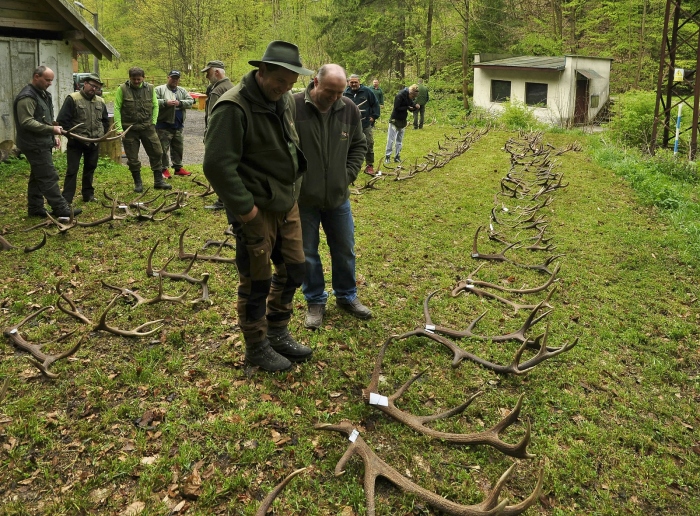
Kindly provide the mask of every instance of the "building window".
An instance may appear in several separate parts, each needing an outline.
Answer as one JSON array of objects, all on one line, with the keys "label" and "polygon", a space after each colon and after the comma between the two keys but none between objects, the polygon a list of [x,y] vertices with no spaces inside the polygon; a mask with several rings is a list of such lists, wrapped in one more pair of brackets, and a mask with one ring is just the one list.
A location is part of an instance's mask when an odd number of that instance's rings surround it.
[{"label": "building window", "polygon": [[598,108],[599,106],[600,96],[596,94],[590,96],[590,107],[593,108]]},{"label": "building window", "polygon": [[530,106],[546,106],[547,104],[548,85],[540,83],[525,83],[525,96],[526,104]]},{"label": "building window", "polygon": [[505,102],[509,100],[511,96],[511,81],[493,80],[491,82],[491,102]]}]

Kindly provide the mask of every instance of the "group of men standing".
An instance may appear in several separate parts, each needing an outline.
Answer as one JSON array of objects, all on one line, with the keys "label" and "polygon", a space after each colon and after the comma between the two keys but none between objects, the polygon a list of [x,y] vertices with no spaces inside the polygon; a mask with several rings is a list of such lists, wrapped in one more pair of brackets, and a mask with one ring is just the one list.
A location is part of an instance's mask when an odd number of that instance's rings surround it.
[{"label": "group of men standing", "polygon": [[[304,91],[293,95],[289,92],[300,75],[315,75],[303,66],[297,46],[283,41],[270,42],[261,60],[248,61],[254,68],[235,87],[226,76],[222,61],[210,61],[202,71],[211,84],[206,93],[204,173],[227,211],[229,229],[236,237],[236,262],[239,278],[237,309],[239,325],[245,338],[247,362],[269,371],[286,370],[293,362],[307,360],[314,351],[296,340],[289,331],[293,296],[300,285],[307,303],[305,326],[315,330],[322,326],[328,298],[319,250],[321,226],[324,230],[331,255],[331,281],[337,307],[360,319],[372,318],[372,312],[358,299],[355,273],[354,224],[349,198],[349,185],[355,181],[364,160],[367,173],[374,174],[373,127],[385,98],[375,79],[372,89],[362,86],[357,75],[346,76],[345,70],[337,64],[324,64]],[[57,214],[69,211],[75,188],[75,173],[67,176],[64,197],[60,195],[55,168],[52,177],[41,165],[51,162],[51,149],[64,128],[79,124],[90,138],[98,138],[108,130],[105,102],[93,92],[102,84],[97,76],[89,76],[82,89],[66,98],[56,127],[46,122],[53,120],[50,94],[46,91],[54,77],[51,71],[41,66],[14,103],[18,128],[18,145],[30,161],[29,214],[40,214],[44,196]],[[194,101],[179,84],[180,73],[171,70],[166,84],[154,88],[144,81],[145,71],[137,67],[129,69],[129,80],[120,86],[115,97],[115,129],[121,134],[135,191],[143,191],[138,154],[141,143],[148,154],[156,189],[170,189],[163,175],[168,171],[168,150],[171,154],[175,174],[190,175],[182,166],[182,133],[186,111]],[[69,172],[77,169],[80,158],[84,156],[83,201],[94,200],[90,177],[96,163],[96,146],[69,142]],[[397,94],[389,130],[396,121],[397,103],[407,96],[411,102],[419,94],[410,87]],[[43,143],[35,152],[27,133]],[[413,101],[405,111],[420,109]]]}]

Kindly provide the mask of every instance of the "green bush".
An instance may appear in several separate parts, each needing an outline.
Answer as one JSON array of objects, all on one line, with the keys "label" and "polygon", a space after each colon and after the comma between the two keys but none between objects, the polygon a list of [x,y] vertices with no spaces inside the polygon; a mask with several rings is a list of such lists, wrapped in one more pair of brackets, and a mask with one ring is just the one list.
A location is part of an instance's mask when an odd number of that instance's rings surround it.
[{"label": "green bush", "polygon": [[544,128],[543,124],[537,120],[533,113],[524,103],[512,100],[504,104],[504,111],[500,116],[498,120],[506,129],[513,130],[536,130]]},{"label": "green bush", "polygon": [[630,92],[620,96],[616,100],[616,108],[610,126],[612,137],[616,143],[625,147],[637,148],[648,153],[651,146],[655,104],[655,92]]}]

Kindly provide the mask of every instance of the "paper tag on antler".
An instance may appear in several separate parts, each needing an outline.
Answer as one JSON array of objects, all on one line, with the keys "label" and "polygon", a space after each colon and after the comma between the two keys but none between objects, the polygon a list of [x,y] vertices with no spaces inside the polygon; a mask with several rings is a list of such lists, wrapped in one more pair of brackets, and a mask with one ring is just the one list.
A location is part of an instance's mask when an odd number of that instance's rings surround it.
[{"label": "paper tag on antler", "polygon": [[15,334],[19,331],[15,328],[13,329],[8,333],[13,334]]},{"label": "paper tag on antler", "polygon": [[494,230],[493,225],[491,222],[489,226],[490,227],[490,231],[493,232]]},{"label": "paper tag on antler", "polygon": [[118,208],[123,210],[127,209],[127,205],[119,205]]},{"label": "paper tag on antler", "polygon": [[372,405],[384,406],[388,406],[388,397],[381,395],[377,393],[370,393],[369,404]]},{"label": "paper tag on antler", "polygon": [[431,324],[426,324],[425,326],[425,330],[430,333],[433,333],[435,329],[435,325]]},{"label": "paper tag on antler", "polygon": [[354,443],[359,435],[359,431],[355,429],[353,429],[353,430],[349,436],[349,438],[348,436],[349,441]]},{"label": "paper tag on antler", "polygon": [[153,277],[158,277],[159,275],[159,273],[157,271],[153,271],[152,274]]},{"label": "paper tag on antler", "polygon": [[471,284],[467,284],[466,283],[465,288],[471,289],[475,288],[475,285]]},{"label": "paper tag on antler", "polygon": [[472,253],[471,256],[473,258],[477,258],[479,257],[479,253]]}]

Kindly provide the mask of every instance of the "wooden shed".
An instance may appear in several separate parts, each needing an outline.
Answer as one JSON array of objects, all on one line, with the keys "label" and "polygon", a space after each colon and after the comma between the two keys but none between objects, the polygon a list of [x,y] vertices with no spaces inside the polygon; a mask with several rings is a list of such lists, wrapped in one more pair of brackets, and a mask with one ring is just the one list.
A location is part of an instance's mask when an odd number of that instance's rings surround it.
[{"label": "wooden shed", "polygon": [[474,70],[474,105],[491,111],[500,112],[504,109],[504,103],[510,100],[521,103],[529,108],[538,120],[554,125],[567,126],[589,123],[609,101],[609,87],[612,58],[606,58],[569,55],[557,57],[535,56],[522,56],[482,61],[480,54],[475,54],[473,66]]},{"label": "wooden shed", "polygon": [[56,116],[65,97],[73,91],[73,64],[79,52],[90,52],[100,59],[118,58],[119,54],[94,27],[88,24],[75,7],[72,1],[62,0],[0,0],[0,143],[14,140],[15,130],[12,105],[14,98],[25,85],[31,81],[33,70],[40,65],[45,65],[55,71],[55,81],[49,90],[53,97]]}]

